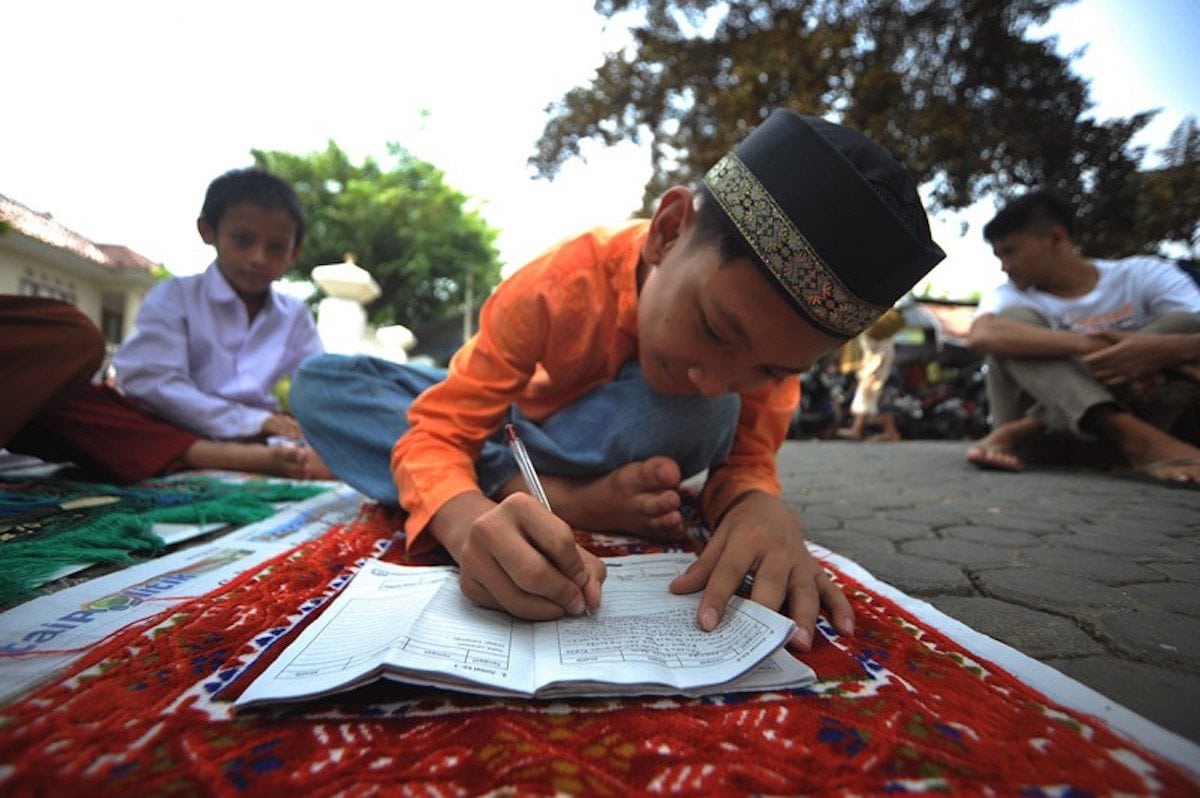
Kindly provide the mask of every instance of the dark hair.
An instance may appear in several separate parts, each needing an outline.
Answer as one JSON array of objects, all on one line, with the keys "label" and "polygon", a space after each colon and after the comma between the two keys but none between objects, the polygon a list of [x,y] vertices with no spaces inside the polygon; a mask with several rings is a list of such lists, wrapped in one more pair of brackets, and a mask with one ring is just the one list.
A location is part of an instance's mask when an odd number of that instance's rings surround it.
[{"label": "dark hair", "polygon": [[744,257],[756,263],[760,262],[758,257],[732,224],[707,186],[701,183],[695,192],[698,201],[696,211],[693,244],[698,245],[709,245],[717,248],[722,265]]},{"label": "dark hair", "polygon": [[295,226],[294,246],[301,245],[306,231],[303,212],[294,190],[286,181],[260,168],[251,167],[228,171],[212,181],[208,187],[201,212],[201,218],[215,231],[228,208],[236,203],[247,203],[266,210],[282,211],[290,216]]},{"label": "dark hair", "polygon": [[1055,226],[1062,226],[1069,236],[1073,236],[1075,221],[1073,208],[1063,197],[1048,189],[1038,189],[1029,192],[1009,202],[983,229],[983,237],[990,243],[1011,234],[1029,231],[1043,232]]}]

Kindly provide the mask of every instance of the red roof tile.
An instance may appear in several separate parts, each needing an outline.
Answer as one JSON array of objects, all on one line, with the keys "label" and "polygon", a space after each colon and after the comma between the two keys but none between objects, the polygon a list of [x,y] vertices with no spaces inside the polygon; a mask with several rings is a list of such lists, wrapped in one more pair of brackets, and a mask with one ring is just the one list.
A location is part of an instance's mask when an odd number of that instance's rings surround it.
[{"label": "red roof tile", "polygon": [[6,222],[16,231],[54,247],[67,251],[115,271],[136,271],[151,273],[156,264],[144,256],[122,245],[97,244],[64,226],[47,213],[39,213],[0,193],[0,221]]}]

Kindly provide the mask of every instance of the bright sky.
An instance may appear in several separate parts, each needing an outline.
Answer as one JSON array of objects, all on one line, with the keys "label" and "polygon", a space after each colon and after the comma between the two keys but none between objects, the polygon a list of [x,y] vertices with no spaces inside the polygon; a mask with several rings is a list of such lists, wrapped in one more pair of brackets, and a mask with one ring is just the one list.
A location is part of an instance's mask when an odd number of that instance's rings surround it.
[{"label": "bright sky", "polygon": [[[386,163],[386,142],[395,140],[444,171],[450,184],[474,198],[487,222],[500,230],[501,257],[512,269],[558,238],[593,224],[622,220],[637,206],[649,171],[648,156],[636,146],[590,150],[587,164],[572,161],[552,183],[533,180],[526,162],[544,125],[544,107],[589,78],[605,52],[622,45],[625,32],[593,12],[591,0],[456,0],[449,2],[214,0],[198,5],[126,0],[9,3],[0,35],[8,71],[2,98],[5,120],[0,156],[0,192],[99,242],[124,244],[182,274],[201,270],[211,259],[193,224],[209,180],[228,169],[249,164],[251,148],[305,153],[322,149],[331,138],[356,162],[369,155]],[[1101,118],[1162,106],[1165,111],[1140,141],[1158,149],[1185,115],[1200,113],[1199,55],[1200,3],[1195,0],[1084,0],[1059,12],[1052,23],[1066,49],[1091,47],[1075,68],[1091,81]],[[951,256],[933,275],[932,290],[957,295],[988,288],[1001,278],[976,226],[991,216],[990,205],[964,217],[977,224],[961,239],[957,220],[935,220],[935,236]]]},{"label": "bright sky", "polygon": [[[1059,36],[1059,52],[1068,53],[1088,48],[1072,65],[1076,73],[1090,80],[1091,98],[1097,105],[1091,112],[1100,119],[1126,116],[1155,108],[1163,109],[1133,142],[1147,148],[1147,163],[1157,162],[1156,151],[1166,146],[1173,131],[1189,115],[1200,121],[1200,81],[1195,80],[1200,68],[1200,2],[1196,0],[1080,0],[1075,4],[1059,8],[1041,33]],[[931,218],[933,234],[948,256],[917,288],[934,295],[962,298],[974,291],[985,292],[1005,280],[998,263],[981,237],[981,228],[997,211],[990,200],[982,200],[962,213]],[[964,223],[970,226],[962,233]]]}]

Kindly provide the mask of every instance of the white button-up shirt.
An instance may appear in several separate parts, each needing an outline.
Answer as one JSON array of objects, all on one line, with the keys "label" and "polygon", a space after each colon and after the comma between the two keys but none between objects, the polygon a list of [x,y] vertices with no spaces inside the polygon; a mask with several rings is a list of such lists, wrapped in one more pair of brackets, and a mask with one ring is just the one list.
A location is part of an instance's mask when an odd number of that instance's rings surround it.
[{"label": "white button-up shirt", "polygon": [[138,314],[135,331],[113,358],[119,388],[155,415],[206,438],[227,439],[259,436],[263,422],[280,408],[273,390],[282,377],[293,375],[302,360],[323,350],[310,310],[300,301],[272,289],[260,312],[250,322],[246,307],[213,263],[203,274],[172,278],[156,285],[148,294]]}]

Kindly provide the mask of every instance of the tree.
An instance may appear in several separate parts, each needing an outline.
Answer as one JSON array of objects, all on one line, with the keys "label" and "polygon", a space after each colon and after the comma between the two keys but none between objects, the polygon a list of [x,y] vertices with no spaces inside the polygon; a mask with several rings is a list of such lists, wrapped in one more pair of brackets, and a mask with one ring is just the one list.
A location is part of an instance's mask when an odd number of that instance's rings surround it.
[{"label": "tree", "polygon": [[[1055,7],[1071,0],[596,0],[598,13],[635,18],[628,48],[608,54],[589,85],[574,88],[548,108],[549,118],[530,161],[542,177],[552,177],[566,160],[577,156],[583,139],[648,141],[655,170],[643,196],[643,213],[668,185],[692,183],[775,107],[832,118],[859,129],[891,151],[929,191],[933,210],[964,208],[983,196],[1007,197],[1038,185],[1052,186],[1076,202],[1081,211],[1081,244],[1144,248],[1149,227],[1134,227],[1145,185],[1137,168],[1145,152],[1129,143],[1157,112],[1102,122],[1089,118],[1088,84],[1070,71],[1070,58],[1057,55],[1055,39],[1030,39],[1029,28],[1046,21]],[[1181,178],[1196,190],[1195,172]]]},{"label": "tree", "polygon": [[1134,223],[1137,233],[1133,236],[1134,246],[1119,254],[1129,254],[1139,251],[1148,253],[1154,250],[1144,246],[1145,242],[1165,241],[1177,244],[1188,257],[1200,259],[1200,130],[1194,118],[1188,117],[1175,129],[1167,147],[1160,151],[1164,163],[1160,168],[1139,174],[1140,181]]},{"label": "tree", "polygon": [[496,233],[475,211],[466,209],[467,197],[445,184],[442,171],[413,156],[397,143],[388,143],[388,152],[394,163],[386,170],[369,157],[356,166],[332,140],[324,151],[300,155],[275,151],[252,150],[255,163],[292,183],[306,212],[308,231],[297,271],[307,278],[315,266],[342,261],[347,252],[355,253],[357,262],[369,269],[382,290],[382,296],[367,309],[373,324],[400,323],[410,327],[445,316],[463,302],[469,275],[476,295],[485,295],[500,279],[500,262],[494,244]]}]

